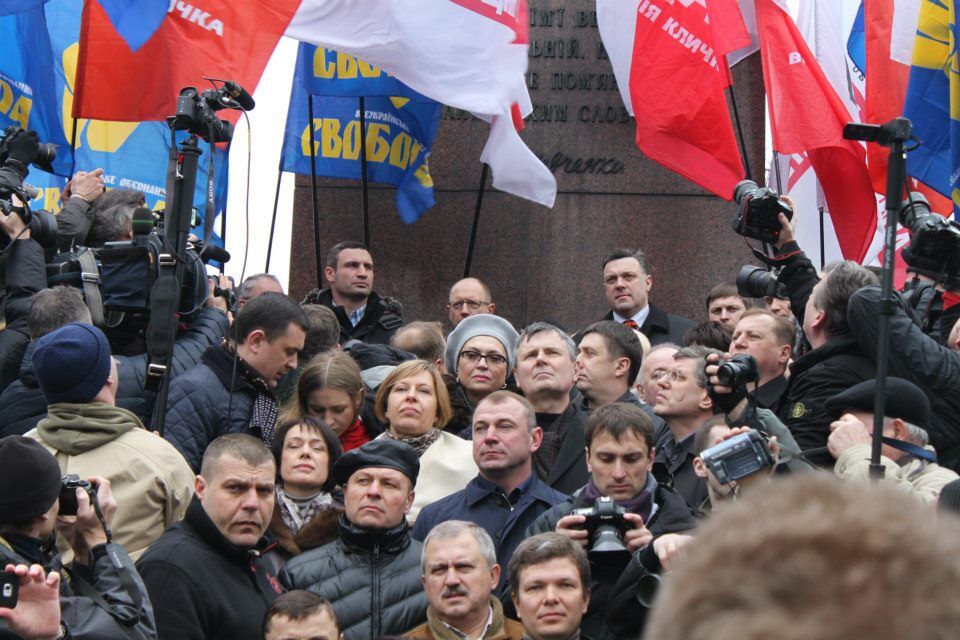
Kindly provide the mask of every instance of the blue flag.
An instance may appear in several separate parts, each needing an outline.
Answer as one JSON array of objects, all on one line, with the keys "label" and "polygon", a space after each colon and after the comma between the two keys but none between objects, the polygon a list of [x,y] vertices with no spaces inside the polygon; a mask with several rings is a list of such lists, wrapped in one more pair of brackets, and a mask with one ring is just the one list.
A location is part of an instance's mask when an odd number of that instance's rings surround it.
[{"label": "blue flag", "polygon": [[[135,189],[145,192],[147,207],[162,208],[165,202],[165,190],[170,141],[170,129],[162,122],[122,123],[72,119],[73,84],[78,52],[81,5],[73,0],[49,0],[44,7],[0,18],[0,125],[35,129],[42,141],[55,143],[59,149],[53,171],[60,176],[70,176],[74,168],[87,171],[103,167],[106,187]],[[206,199],[206,175],[211,156],[209,146],[201,142],[202,151],[194,200],[199,215],[194,232],[201,236],[203,210]],[[221,212],[226,208],[228,167],[226,149],[215,149],[216,211]],[[39,186],[47,181],[39,169],[32,168],[26,182]],[[75,153],[71,156],[69,142],[76,131]],[[128,99],[137,100],[135,86],[131,84]],[[171,114],[175,108],[176,96],[170,96]],[[59,203],[50,203],[49,210],[59,210]],[[9,109],[2,110],[8,99],[10,103]],[[178,132],[178,140],[185,137],[184,132]]]},{"label": "blue flag", "polygon": [[361,178],[359,104],[359,96],[365,96],[367,176],[370,181],[395,185],[398,212],[405,223],[412,223],[434,204],[433,185],[428,166],[428,157],[439,126],[442,105],[415,92],[379,69],[348,55],[300,43],[281,157],[281,170],[309,175],[311,171],[308,96],[313,95],[314,152],[318,175],[357,179]]},{"label": "blue flag", "polygon": [[913,124],[915,134],[922,142],[906,156],[908,173],[953,200],[955,215],[960,203],[960,173],[957,169],[960,165],[960,78],[958,68],[956,31],[957,23],[957,0],[922,0],[904,112]]},{"label": "blue flag", "polygon": [[119,34],[127,43],[134,52],[147,42],[161,24],[172,4],[166,0],[98,0]]},{"label": "blue flag", "polygon": [[850,58],[858,68],[862,74],[866,73],[865,25],[865,12],[864,1],[861,0],[858,10],[847,41],[847,50]]}]

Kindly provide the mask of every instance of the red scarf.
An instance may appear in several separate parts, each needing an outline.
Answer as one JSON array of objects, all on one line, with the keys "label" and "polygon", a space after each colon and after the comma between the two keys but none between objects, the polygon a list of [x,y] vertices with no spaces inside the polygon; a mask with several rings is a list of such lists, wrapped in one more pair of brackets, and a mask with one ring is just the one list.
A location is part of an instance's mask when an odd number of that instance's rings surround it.
[{"label": "red scarf", "polygon": [[340,435],[340,439],[344,453],[359,447],[367,442],[371,441],[371,439],[359,417]]}]

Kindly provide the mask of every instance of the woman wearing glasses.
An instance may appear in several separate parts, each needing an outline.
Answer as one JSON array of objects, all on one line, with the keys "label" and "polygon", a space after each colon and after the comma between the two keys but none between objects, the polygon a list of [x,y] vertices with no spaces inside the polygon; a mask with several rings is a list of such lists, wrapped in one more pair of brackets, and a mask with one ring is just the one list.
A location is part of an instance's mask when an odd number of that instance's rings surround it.
[{"label": "woman wearing glasses", "polygon": [[404,361],[386,376],[377,393],[375,407],[376,416],[387,426],[387,431],[378,437],[398,440],[407,444],[416,451],[420,461],[420,471],[415,488],[415,498],[407,519],[412,523],[422,507],[464,488],[479,473],[472,455],[472,444],[443,430],[451,414],[449,398],[440,374],[434,365],[423,360]]},{"label": "woman wearing glasses", "polygon": [[498,316],[487,314],[479,314],[464,318],[449,335],[445,352],[445,366],[448,374],[445,378],[453,409],[453,415],[445,430],[469,437],[472,415],[477,403],[491,393],[506,387],[508,377],[515,363],[516,352],[519,336],[509,322]]}]

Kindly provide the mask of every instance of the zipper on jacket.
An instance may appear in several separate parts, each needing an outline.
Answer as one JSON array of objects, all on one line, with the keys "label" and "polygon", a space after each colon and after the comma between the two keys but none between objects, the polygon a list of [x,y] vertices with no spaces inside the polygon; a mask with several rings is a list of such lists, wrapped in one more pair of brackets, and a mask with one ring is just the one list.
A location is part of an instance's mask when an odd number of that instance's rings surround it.
[{"label": "zipper on jacket", "polygon": [[371,565],[371,638],[379,638],[381,635],[382,621],[382,612],[380,590],[380,546],[378,542],[373,548],[373,553]]}]

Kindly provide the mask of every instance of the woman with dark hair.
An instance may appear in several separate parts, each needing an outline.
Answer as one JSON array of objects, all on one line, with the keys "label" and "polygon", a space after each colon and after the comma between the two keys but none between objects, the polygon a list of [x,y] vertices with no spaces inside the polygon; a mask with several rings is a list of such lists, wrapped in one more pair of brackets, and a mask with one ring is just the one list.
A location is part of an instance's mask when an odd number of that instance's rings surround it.
[{"label": "woman with dark hair", "polygon": [[343,509],[342,496],[336,489],[331,472],[333,466],[342,454],[341,444],[334,432],[321,421],[309,416],[283,420],[277,427],[272,449],[277,467],[276,503],[269,530],[277,539],[285,555],[291,557],[336,539],[338,518]]}]

